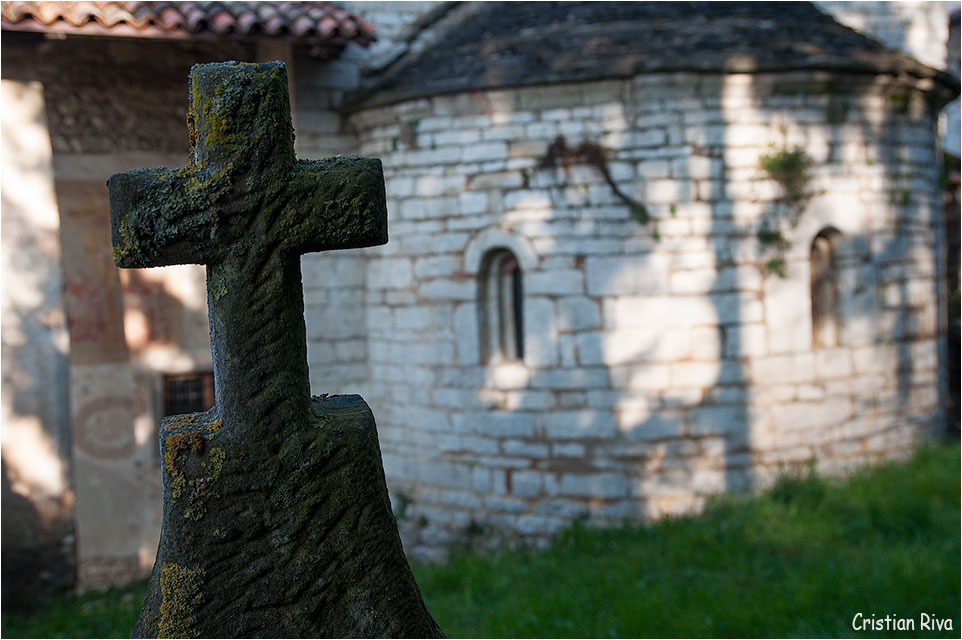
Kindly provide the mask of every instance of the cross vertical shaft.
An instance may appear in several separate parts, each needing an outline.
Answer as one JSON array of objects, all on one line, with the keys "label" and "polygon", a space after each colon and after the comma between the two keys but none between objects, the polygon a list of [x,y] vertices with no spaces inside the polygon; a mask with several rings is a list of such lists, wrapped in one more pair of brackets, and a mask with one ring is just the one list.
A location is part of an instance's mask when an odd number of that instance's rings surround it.
[{"label": "cross vertical shaft", "polygon": [[[250,430],[270,423],[270,419],[302,415],[309,410],[310,395],[299,256],[276,251],[265,255],[236,254],[208,267],[208,299],[216,405],[220,416],[249,414],[244,420]],[[244,317],[244,328],[237,326],[236,317]],[[259,291],[269,291],[271,295],[255,295]]]}]

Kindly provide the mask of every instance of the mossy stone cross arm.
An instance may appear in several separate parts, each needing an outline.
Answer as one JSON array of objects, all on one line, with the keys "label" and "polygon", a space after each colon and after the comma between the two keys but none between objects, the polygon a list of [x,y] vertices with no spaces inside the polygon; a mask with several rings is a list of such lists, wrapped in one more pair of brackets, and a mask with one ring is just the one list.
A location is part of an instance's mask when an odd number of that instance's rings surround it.
[{"label": "mossy stone cross arm", "polygon": [[195,66],[190,73],[190,161],[184,168],[139,169],[112,176],[108,182],[114,258],[119,267],[148,267],[188,263],[206,264],[216,406],[206,413],[166,417],[160,426],[165,498],[161,539],[146,599],[134,633],[138,637],[253,637],[438,636],[441,632],[427,611],[402,550],[386,488],[373,415],[358,395],[310,399],[299,257],[306,252],[380,245],[387,241],[385,193],[379,160],[342,156],[320,161],[295,160],[285,65],[229,62]]}]

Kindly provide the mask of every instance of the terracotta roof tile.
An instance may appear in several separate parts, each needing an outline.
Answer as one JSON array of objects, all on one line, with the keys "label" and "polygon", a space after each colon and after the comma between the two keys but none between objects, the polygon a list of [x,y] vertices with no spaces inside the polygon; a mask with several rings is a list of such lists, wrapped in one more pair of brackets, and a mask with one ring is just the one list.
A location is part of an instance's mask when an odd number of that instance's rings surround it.
[{"label": "terracotta roof tile", "polygon": [[322,45],[343,45],[351,41],[365,46],[375,39],[375,28],[365,20],[329,2],[218,2],[122,1],[78,2],[56,1],[5,1],[0,4],[3,30],[75,34],[179,39],[184,38],[222,38],[245,39],[268,38]]}]

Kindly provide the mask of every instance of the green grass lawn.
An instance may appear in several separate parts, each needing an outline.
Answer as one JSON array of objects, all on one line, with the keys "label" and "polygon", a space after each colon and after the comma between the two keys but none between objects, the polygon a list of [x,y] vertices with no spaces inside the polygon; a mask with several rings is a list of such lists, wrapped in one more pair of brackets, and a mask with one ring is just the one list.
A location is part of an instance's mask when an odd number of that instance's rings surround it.
[{"label": "green grass lawn", "polygon": [[[602,531],[577,527],[564,533],[552,547],[538,552],[503,552],[491,555],[459,554],[446,566],[414,566],[427,605],[450,637],[584,637],[765,636],[960,637],[960,447],[955,444],[922,449],[909,464],[887,464],[864,470],[840,482],[811,477],[785,477],[761,497],[725,496],[712,503],[703,515],[664,521],[646,528],[634,526]],[[129,637],[145,587],[141,584],[129,589],[50,601],[35,617],[3,617],[3,637]],[[892,615],[915,621],[915,632],[852,630],[852,618],[860,611],[867,620]],[[920,629],[921,614],[951,619],[952,631],[939,632]]]}]

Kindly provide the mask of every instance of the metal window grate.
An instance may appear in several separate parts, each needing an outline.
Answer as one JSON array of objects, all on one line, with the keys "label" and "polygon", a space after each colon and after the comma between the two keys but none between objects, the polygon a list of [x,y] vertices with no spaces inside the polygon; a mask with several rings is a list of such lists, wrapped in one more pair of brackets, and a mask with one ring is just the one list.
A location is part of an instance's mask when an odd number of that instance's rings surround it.
[{"label": "metal window grate", "polygon": [[208,372],[182,375],[170,375],[164,376],[164,412],[165,416],[205,411],[211,408],[214,403],[213,372]]}]

